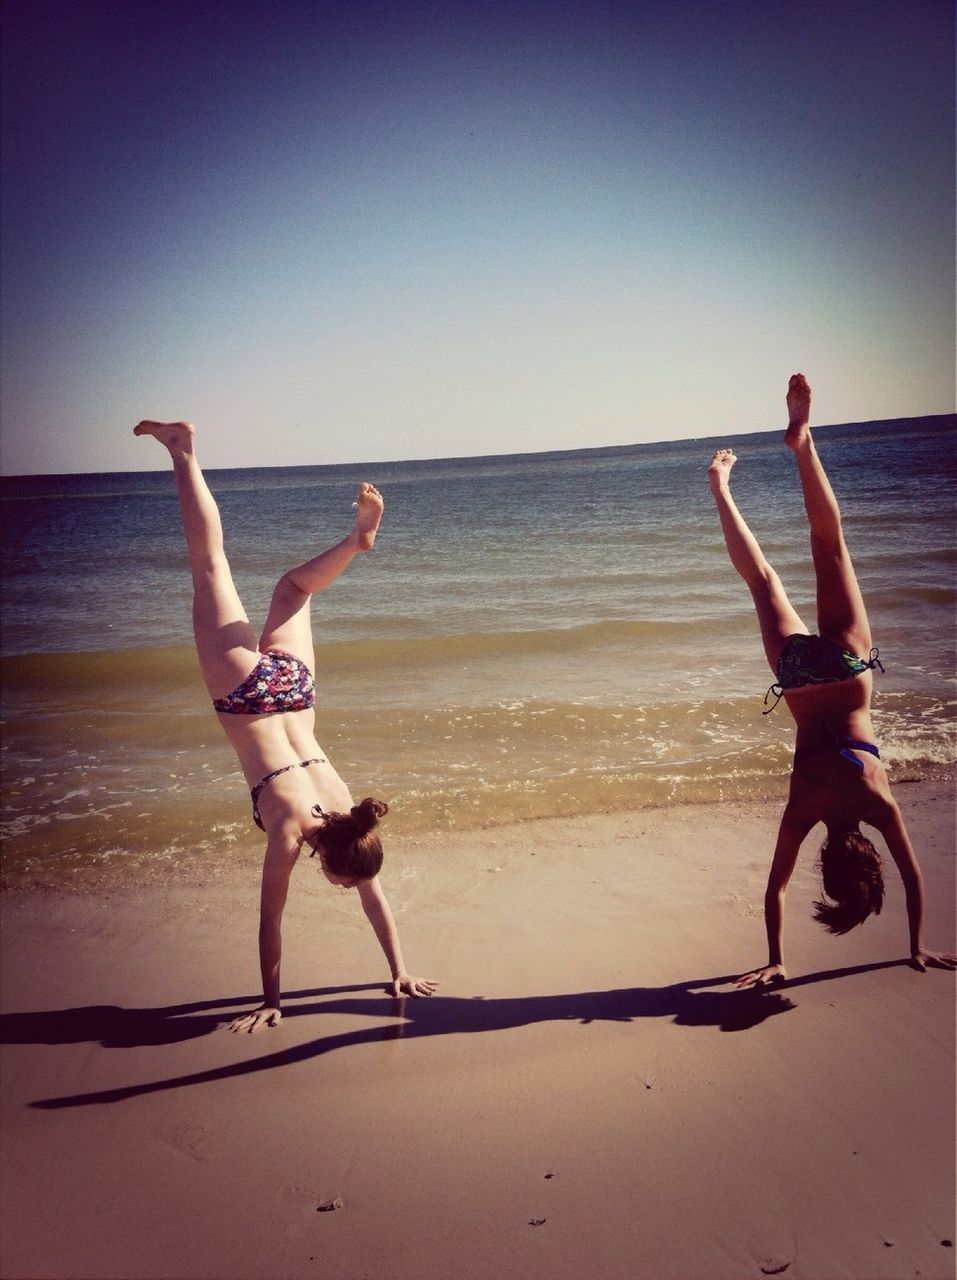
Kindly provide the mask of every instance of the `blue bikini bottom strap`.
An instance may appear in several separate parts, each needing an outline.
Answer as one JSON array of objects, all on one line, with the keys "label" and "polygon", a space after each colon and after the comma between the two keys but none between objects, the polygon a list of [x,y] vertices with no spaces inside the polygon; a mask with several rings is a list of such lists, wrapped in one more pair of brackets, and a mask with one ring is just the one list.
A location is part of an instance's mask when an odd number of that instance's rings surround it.
[{"label": "blue bikini bottom strap", "polygon": [[863,750],[879,759],[879,751],[876,745],[866,742],[848,739],[838,744],[838,754],[863,772],[864,764],[854,752]]},{"label": "blue bikini bottom strap", "polygon": [[860,740],[835,738],[833,745],[804,747],[795,751],[793,763],[795,767],[810,756],[833,750],[843,758],[863,772],[864,764],[853,752],[862,751],[872,755],[876,758],[880,759],[879,749],[875,744]]},{"label": "blue bikini bottom strap", "polygon": [[840,744],[840,749],[851,749],[868,753],[880,759],[879,749],[875,744],[865,741],[850,739],[845,739]]}]

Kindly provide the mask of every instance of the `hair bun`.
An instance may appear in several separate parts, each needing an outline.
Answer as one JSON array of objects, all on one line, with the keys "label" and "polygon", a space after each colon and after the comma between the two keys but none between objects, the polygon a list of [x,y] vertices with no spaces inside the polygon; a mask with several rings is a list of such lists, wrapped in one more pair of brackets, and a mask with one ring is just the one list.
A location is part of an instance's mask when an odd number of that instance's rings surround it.
[{"label": "hair bun", "polygon": [[379,819],[385,816],[388,811],[388,804],[383,801],[366,796],[358,805],[354,805],[351,810],[351,815],[362,834],[366,834],[378,824]]}]

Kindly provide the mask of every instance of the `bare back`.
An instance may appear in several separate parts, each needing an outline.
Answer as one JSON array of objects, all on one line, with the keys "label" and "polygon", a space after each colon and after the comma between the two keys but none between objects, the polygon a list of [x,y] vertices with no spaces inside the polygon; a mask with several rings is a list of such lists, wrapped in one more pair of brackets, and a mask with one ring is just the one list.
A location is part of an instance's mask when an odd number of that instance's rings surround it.
[{"label": "bare back", "polygon": [[323,812],[347,812],[354,803],[349,789],[328,759],[315,736],[315,713],[312,709],[269,715],[242,715],[215,713],[236,754],[250,790],[273,772],[308,761],[319,761],[304,768],[291,768],[271,781],[260,797],[259,805],[266,832],[285,822],[293,822],[306,832],[315,828],[314,806],[318,804]]},{"label": "bare back", "polygon": [[886,772],[880,760],[865,752],[851,752],[859,764],[854,764],[835,750],[822,750],[801,761],[791,772],[788,808],[791,813],[805,820],[808,826],[821,821],[830,829],[853,829],[861,821],[881,829],[894,804]]},{"label": "bare back", "polygon": [[873,676],[870,670],[850,679],[832,683],[805,686],[785,691],[783,697],[796,724],[796,750],[827,746],[837,739],[854,739],[874,742],[874,731],[870,711],[873,688]]}]

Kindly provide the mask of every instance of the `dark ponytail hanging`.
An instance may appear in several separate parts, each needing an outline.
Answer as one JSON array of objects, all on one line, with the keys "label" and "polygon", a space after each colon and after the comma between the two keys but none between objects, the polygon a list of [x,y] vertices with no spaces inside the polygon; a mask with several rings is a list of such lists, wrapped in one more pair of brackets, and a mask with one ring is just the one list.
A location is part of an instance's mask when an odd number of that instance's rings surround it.
[{"label": "dark ponytail hanging", "polygon": [[317,843],[321,850],[325,868],[336,875],[364,880],[372,879],[381,868],[383,854],[380,838],[375,830],[380,819],[388,813],[388,805],[383,801],[367,797],[351,808],[349,813],[334,812],[327,814],[317,837]]},{"label": "dark ponytail hanging", "polygon": [[823,878],[824,897],[814,904],[814,918],[833,934],[844,934],[865,921],[869,915],[881,913],[884,889],[881,857],[874,845],[857,830],[844,833],[828,841],[821,849],[820,862]]}]

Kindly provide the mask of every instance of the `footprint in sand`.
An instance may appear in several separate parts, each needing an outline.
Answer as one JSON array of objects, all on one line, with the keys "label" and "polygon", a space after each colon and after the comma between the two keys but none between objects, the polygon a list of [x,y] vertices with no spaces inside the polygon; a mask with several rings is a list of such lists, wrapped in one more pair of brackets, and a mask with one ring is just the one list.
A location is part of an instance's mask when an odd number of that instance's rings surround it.
[{"label": "footprint in sand", "polygon": [[294,1184],[283,1184],[277,1193],[277,1198],[281,1203],[298,1207],[304,1218],[310,1217],[314,1212],[326,1212],[336,1210],[344,1207],[344,1202],[341,1197],[328,1197],[323,1199],[317,1191]]},{"label": "footprint in sand", "polygon": [[[777,1240],[764,1242],[764,1248],[753,1252],[752,1257],[762,1276],[777,1276],[786,1274],[794,1263],[797,1255],[797,1248],[793,1239],[788,1239],[787,1233],[783,1233]],[[773,1245],[771,1249],[767,1248],[769,1244]]]},{"label": "footprint in sand", "polygon": [[289,1222],[284,1231],[288,1240],[297,1241],[303,1238],[306,1231],[306,1224],[314,1214],[321,1199],[320,1195],[315,1189],[289,1183],[281,1185],[276,1193],[277,1202],[293,1211],[294,1220]]},{"label": "footprint in sand", "polygon": [[649,1066],[644,1071],[633,1073],[633,1078],[637,1087],[647,1090],[654,1090],[660,1088],[660,1074],[657,1068]]},{"label": "footprint in sand", "polygon": [[793,1261],[776,1257],[767,1257],[759,1260],[759,1264],[760,1270],[763,1275],[778,1275],[787,1271]]},{"label": "footprint in sand", "polygon": [[276,1194],[276,1198],[281,1203],[296,1206],[308,1212],[312,1212],[321,1199],[320,1195],[315,1189],[303,1187],[296,1184],[282,1184]]},{"label": "footprint in sand", "polygon": [[198,1122],[189,1122],[174,1127],[167,1140],[176,1150],[198,1162],[206,1162],[211,1158],[206,1149],[210,1136],[210,1131],[205,1124]]}]

